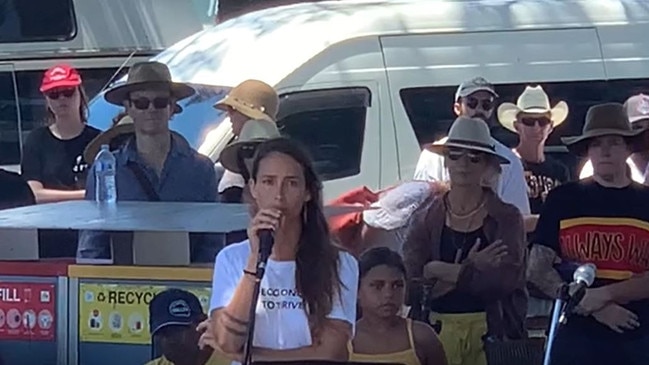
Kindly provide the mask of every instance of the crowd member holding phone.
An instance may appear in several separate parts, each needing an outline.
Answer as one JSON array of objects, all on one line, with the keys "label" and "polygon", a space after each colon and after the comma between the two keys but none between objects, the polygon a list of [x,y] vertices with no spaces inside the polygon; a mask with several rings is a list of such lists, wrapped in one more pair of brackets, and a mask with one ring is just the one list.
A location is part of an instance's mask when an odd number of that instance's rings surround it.
[{"label": "crowd member holding phone", "polygon": [[249,240],[227,246],[217,255],[213,277],[210,319],[200,326],[199,330],[204,331],[201,342],[228,354],[235,360],[241,360],[249,321],[249,313],[255,282],[261,230],[272,230],[275,242],[266,267],[256,308],[253,361],[324,360],[347,360],[347,342],[351,340],[356,319],[356,305],[358,278],[358,266],[355,258],[333,246],[322,205],[322,184],[315,173],[312,161],[303,149],[290,139],[276,138],[264,142],[258,146],[252,162],[250,188],[254,209],[248,232]]}]

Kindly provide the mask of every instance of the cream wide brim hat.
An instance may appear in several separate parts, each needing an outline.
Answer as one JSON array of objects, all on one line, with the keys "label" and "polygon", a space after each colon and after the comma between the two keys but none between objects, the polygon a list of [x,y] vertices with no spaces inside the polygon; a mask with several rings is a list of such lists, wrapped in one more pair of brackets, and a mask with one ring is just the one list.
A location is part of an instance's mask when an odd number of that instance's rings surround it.
[{"label": "cream wide brim hat", "polygon": [[266,119],[260,120],[249,120],[245,123],[237,140],[233,141],[222,150],[219,156],[219,160],[224,168],[238,174],[242,174],[240,162],[240,157],[242,158],[240,151],[245,148],[249,149],[252,156],[256,147],[263,142],[270,139],[282,137],[275,123]]},{"label": "cream wide brim hat", "polygon": [[500,164],[510,164],[510,160],[505,156],[495,151],[495,145],[486,122],[477,118],[470,118],[461,116],[454,121],[451,127],[447,138],[441,140],[428,145],[424,148],[434,153],[441,155],[450,147],[460,148],[483,153],[490,155],[496,158]]},{"label": "cream wide brim hat", "polygon": [[519,97],[516,104],[507,102],[500,105],[497,110],[497,118],[501,125],[512,132],[517,133],[514,124],[517,118],[520,113],[535,114],[544,114],[549,113],[553,128],[557,127],[566,120],[569,112],[569,107],[565,101],[560,101],[552,108],[550,104],[549,98],[541,86],[527,86],[523,92]]},{"label": "cream wide brim hat", "polygon": [[550,113],[550,119],[552,123],[552,127],[554,128],[562,124],[567,119],[568,113],[568,105],[563,101],[561,101],[552,108],[548,110],[544,108],[535,108],[521,109],[516,105],[512,103],[504,103],[499,106],[498,111],[498,119],[502,126],[513,132],[517,133],[514,124],[519,113],[540,114]]}]

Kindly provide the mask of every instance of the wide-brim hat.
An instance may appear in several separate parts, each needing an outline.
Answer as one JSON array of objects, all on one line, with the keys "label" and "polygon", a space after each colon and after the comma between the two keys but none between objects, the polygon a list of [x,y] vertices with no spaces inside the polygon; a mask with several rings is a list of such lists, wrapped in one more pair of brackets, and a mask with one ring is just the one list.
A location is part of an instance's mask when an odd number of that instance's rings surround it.
[{"label": "wide-brim hat", "polygon": [[426,149],[437,154],[443,155],[447,148],[452,147],[460,148],[484,153],[492,156],[496,158],[500,164],[510,164],[509,159],[495,150],[495,144],[490,134],[489,128],[483,120],[476,118],[470,118],[461,116],[454,121],[451,127],[447,138],[441,140],[428,145]]},{"label": "wide-brim hat", "polygon": [[539,84],[538,86],[527,86],[523,92],[519,97],[516,104],[505,102],[498,107],[497,114],[498,119],[502,126],[513,132],[517,133],[514,123],[520,113],[539,114],[549,114],[553,129],[564,122],[567,118],[569,111],[568,104],[564,101],[560,101],[552,108],[548,96]]},{"label": "wide-brim hat", "polygon": [[150,61],[148,62],[142,62],[134,64],[129,70],[126,82],[107,91],[104,96],[105,100],[114,105],[123,106],[123,102],[127,99],[130,93],[134,91],[156,88],[169,88],[172,97],[178,101],[191,96],[195,93],[194,89],[188,85],[183,83],[173,82],[168,68],[164,63]]},{"label": "wide-brim hat", "polygon": [[246,80],[231,90],[225,97],[214,104],[214,108],[225,111],[229,108],[233,108],[249,118],[256,120],[263,120],[274,121],[277,115],[279,106],[279,98],[277,92],[270,85],[258,80]]},{"label": "wide-brim hat", "polygon": [[641,151],[647,149],[647,142],[645,136],[647,128],[633,128],[623,105],[619,103],[606,103],[597,105],[588,109],[586,116],[582,134],[578,136],[564,137],[561,139],[571,152],[579,156],[585,155],[588,149],[588,145],[591,139],[598,137],[611,135],[624,137],[632,153]]},{"label": "wide-brim hat", "polygon": [[237,140],[226,146],[220,153],[219,159],[224,168],[241,175],[241,159],[251,158],[257,146],[266,140],[280,137],[281,135],[275,123],[266,119],[259,120],[250,120],[245,123]]},{"label": "wide-brim hat", "polygon": [[84,159],[87,163],[92,163],[94,160],[102,145],[110,145],[114,139],[123,136],[130,135],[134,135],[135,131],[134,124],[132,118],[128,116],[124,116],[120,121],[107,130],[101,133],[88,143],[83,153]]}]

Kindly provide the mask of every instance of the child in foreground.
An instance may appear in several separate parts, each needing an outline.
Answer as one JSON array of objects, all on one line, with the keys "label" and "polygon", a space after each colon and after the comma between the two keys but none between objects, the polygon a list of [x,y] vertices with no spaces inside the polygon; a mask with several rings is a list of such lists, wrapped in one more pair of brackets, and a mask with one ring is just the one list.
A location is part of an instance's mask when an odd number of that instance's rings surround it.
[{"label": "child in foreground", "polygon": [[385,247],[378,247],[367,251],[361,257],[359,263],[359,284],[358,303],[362,314],[356,325],[356,334],[350,345],[350,361],[367,362],[399,363],[406,365],[447,365],[446,357],[442,346],[435,332],[428,324],[403,318],[400,314],[405,298],[405,267],[399,254]]}]

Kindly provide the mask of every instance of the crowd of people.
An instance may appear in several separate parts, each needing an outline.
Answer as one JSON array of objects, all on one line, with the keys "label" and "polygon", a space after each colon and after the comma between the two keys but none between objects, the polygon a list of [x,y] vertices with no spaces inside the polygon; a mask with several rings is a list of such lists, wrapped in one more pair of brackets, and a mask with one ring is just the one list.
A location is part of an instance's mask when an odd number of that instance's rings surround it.
[{"label": "crowd of people", "polygon": [[[216,166],[168,127],[172,116],[183,111],[178,101],[195,94],[190,86],[172,81],[168,67],[155,61],[133,65],[125,82],[104,93],[107,101],[124,109],[104,133],[86,124],[88,109],[80,76],[74,68],[60,64],[45,72],[42,87],[51,123],[31,133],[25,145],[21,178],[9,175],[13,188],[3,207],[77,199],[94,199],[93,159],[101,145],[109,144],[116,158],[117,200],[249,203],[251,220],[247,231],[228,234],[194,234],[190,237],[192,262],[215,262],[209,313],[204,313],[193,295],[176,289],[161,293],[150,303],[152,338],[161,355],[153,364],[217,364],[242,361],[257,274],[261,230],[272,230],[275,242],[260,287],[256,309],[252,356],[255,361],[332,360],[378,363],[474,365],[504,363],[535,363],[544,350],[530,335],[530,317],[549,318],[552,303],[579,264],[594,263],[598,275],[566,325],[559,329],[551,359],[552,365],[595,364],[648,364],[649,355],[642,346],[649,343],[649,279],[646,273],[649,268],[649,189],[645,184],[649,149],[649,95],[632,95],[626,102],[595,105],[588,110],[581,135],[562,139],[570,152],[587,161],[578,180],[572,179],[566,166],[544,153],[547,137],[568,118],[569,104],[562,101],[553,105],[541,85],[528,85],[516,101],[499,102],[496,88],[481,76],[460,84],[452,106],[457,116],[446,137],[424,146],[413,178],[376,193],[362,186],[329,203],[365,207],[362,212],[326,218],[322,198],[323,186],[312,161],[298,141],[282,137],[275,123],[280,100],[272,87],[258,80],[246,80],[215,105],[229,116],[236,139],[223,150]],[[41,257],[110,258],[110,232],[44,232],[40,232]],[[492,119],[520,137],[512,150],[493,137],[490,126]]]}]

